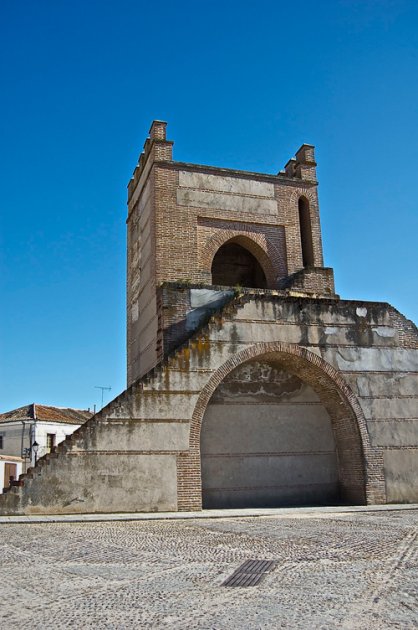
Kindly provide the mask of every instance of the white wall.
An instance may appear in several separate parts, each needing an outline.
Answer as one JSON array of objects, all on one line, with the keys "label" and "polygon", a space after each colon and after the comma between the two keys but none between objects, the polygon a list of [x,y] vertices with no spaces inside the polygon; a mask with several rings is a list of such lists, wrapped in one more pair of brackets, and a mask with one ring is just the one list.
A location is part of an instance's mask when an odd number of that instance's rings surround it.
[{"label": "white wall", "polygon": [[37,421],[34,431],[34,439],[39,444],[39,448],[37,456],[38,459],[48,453],[50,449],[47,449],[47,434],[54,434],[56,438],[55,444],[57,445],[65,439],[67,435],[71,435],[80,425],[47,422]]},{"label": "white wall", "polygon": [[23,433],[23,447],[30,447],[31,421],[26,421],[24,426],[21,421],[12,421],[10,422],[2,422],[0,425],[0,434],[3,438],[3,447],[0,451],[0,455],[5,455],[10,456],[21,457],[22,453],[22,431]]},{"label": "white wall", "polygon": [[6,461],[8,460],[0,460],[0,495],[3,491],[3,488],[9,486],[9,479],[5,479],[5,464],[8,463],[16,464],[16,480],[22,472],[22,462],[17,462],[12,460]]},{"label": "white wall", "polygon": [[[21,421],[5,422],[0,424],[0,433],[3,437],[3,449],[0,449],[0,455],[9,456],[21,457],[22,453],[22,430],[23,432],[23,448],[30,448],[31,444],[35,441],[39,444],[39,448],[37,456],[38,459],[48,452],[47,445],[47,434],[50,433],[56,435],[56,445],[63,441],[67,435],[71,435],[80,425],[76,424],[59,423],[38,421],[25,421],[24,427]],[[31,463],[27,459],[27,466],[34,465],[34,456]]]}]

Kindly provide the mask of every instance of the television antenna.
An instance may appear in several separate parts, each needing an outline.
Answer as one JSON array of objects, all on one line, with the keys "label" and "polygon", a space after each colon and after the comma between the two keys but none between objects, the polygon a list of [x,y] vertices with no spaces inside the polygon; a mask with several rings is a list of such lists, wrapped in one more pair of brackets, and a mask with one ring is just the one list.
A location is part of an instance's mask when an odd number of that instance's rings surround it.
[{"label": "television antenna", "polygon": [[96,386],[94,387],[101,390],[101,408],[103,408],[104,393],[105,389],[106,391],[110,391],[111,389],[111,387],[100,386]]}]

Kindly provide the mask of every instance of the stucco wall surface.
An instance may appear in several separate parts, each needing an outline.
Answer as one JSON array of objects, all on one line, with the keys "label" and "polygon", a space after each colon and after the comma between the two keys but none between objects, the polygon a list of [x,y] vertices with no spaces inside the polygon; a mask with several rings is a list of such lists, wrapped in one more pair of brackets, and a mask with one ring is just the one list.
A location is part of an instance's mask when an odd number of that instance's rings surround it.
[{"label": "stucco wall surface", "polygon": [[268,363],[253,361],[240,366],[225,378],[213,394],[202,421],[201,446],[203,506],[209,508],[228,508],[288,505],[302,505],[308,503],[326,504],[338,501],[338,471],[336,450],[330,417],[313,389],[304,383],[299,378]]}]

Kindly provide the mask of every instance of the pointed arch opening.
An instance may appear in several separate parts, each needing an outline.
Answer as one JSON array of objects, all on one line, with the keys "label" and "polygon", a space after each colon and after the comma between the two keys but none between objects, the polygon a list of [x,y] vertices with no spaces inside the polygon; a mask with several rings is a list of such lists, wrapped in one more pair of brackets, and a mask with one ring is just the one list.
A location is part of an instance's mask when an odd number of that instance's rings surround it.
[{"label": "pointed arch opening", "polygon": [[238,286],[253,288],[259,288],[264,289],[267,285],[265,272],[254,254],[249,251],[243,244],[231,239],[222,245],[218,250],[213,259],[211,268],[212,280],[212,284],[224,286]]},{"label": "pointed arch opening", "polygon": [[353,410],[326,374],[299,356],[276,352],[269,352],[237,366],[224,377],[212,394],[202,419],[200,439],[203,509],[316,505],[338,505],[345,502],[363,504],[365,500],[365,483],[362,442]]},{"label": "pointed arch opening", "polygon": [[[180,510],[189,509],[202,509],[202,472],[204,452],[202,436],[206,413],[217,390],[216,397],[223,396],[222,390],[218,389],[231,373],[242,366],[256,362],[267,364],[268,368],[288,373],[288,377],[279,380],[283,383],[289,378],[290,382],[284,386],[283,391],[288,392],[303,387],[291,378],[295,377],[311,389],[309,396],[315,395],[318,399],[304,402],[318,402],[329,416],[335,448],[337,467],[337,498],[335,502],[349,504],[386,503],[383,467],[383,455],[381,449],[371,445],[363,412],[357,398],[341,374],[332,366],[318,355],[298,345],[281,342],[260,342],[234,355],[219,367],[202,390],[194,410],[191,423],[189,448],[178,461],[179,479],[189,479],[191,474],[201,482],[185,489],[180,485],[178,498]],[[258,377],[254,383],[248,375],[240,380],[247,383],[248,389],[245,395],[268,390]],[[221,430],[216,429],[211,433],[218,436],[219,444],[225,444],[224,433],[233,426],[227,424],[231,416],[227,414]],[[230,452],[220,450],[217,469],[222,470]],[[256,423],[251,427],[245,428],[246,436],[255,435],[259,427]],[[242,392],[234,392],[235,401],[242,403],[245,399]],[[299,498],[296,504],[328,502],[319,500],[311,501]],[[274,453],[274,445],[280,445],[280,440],[274,439],[269,446]],[[244,434],[241,427],[238,432],[232,431],[238,439]],[[296,423],[294,427],[297,439],[300,427]],[[206,487],[216,488],[211,477],[210,486],[204,481]],[[292,499],[287,504],[295,504]]]}]

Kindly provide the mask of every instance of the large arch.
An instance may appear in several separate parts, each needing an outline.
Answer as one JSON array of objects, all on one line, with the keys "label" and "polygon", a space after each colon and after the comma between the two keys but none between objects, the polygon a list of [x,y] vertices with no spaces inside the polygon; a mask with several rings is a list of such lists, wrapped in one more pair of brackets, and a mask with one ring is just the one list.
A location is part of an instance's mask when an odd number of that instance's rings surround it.
[{"label": "large arch", "polygon": [[200,394],[191,421],[189,451],[184,452],[179,462],[179,479],[194,478],[193,488],[187,483],[187,498],[184,494],[183,485],[179,486],[179,509],[188,509],[184,506],[201,507],[200,443],[202,422],[206,409],[213,394],[225,377],[238,367],[253,360],[262,358],[278,365],[311,386],[327,410],[331,419],[337,449],[340,491],[343,500],[353,504],[376,503],[384,503],[386,499],[383,470],[383,458],[381,450],[371,446],[363,413],[356,397],[340,373],[319,356],[297,345],[280,342],[267,342],[256,344],[236,354],[216,370]]}]

